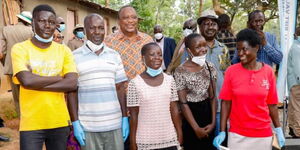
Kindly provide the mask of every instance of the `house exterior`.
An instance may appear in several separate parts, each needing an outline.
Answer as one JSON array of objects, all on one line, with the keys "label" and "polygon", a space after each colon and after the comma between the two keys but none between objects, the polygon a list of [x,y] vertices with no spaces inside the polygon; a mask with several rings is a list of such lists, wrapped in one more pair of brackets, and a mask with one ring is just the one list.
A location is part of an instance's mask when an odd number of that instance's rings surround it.
[{"label": "house exterior", "polygon": [[[64,18],[66,25],[66,29],[63,33],[65,37],[65,38],[64,42],[67,43],[67,41],[74,37],[72,31],[76,24],[83,24],[84,17],[91,13],[96,13],[102,16],[105,20],[106,34],[110,34],[111,33],[111,29],[113,26],[117,26],[117,18],[118,12],[114,10],[89,1],[87,0],[0,0],[1,4],[6,2],[7,1],[18,1],[18,3],[20,3],[21,10],[32,11],[34,7],[40,4],[47,4],[54,8],[56,12],[57,16]],[[4,26],[6,24],[2,21],[0,23],[0,28]],[[3,13],[1,13],[0,16],[0,20],[4,20],[3,19]],[[3,4],[1,8],[0,7],[0,12],[3,12]],[[17,10],[14,8],[6,9],[9,10]],[[10,13],[14,15],[9,17],[15,17],[15,13]]]},{"label": "house exterior", "polygon": [[[40,4],[47,4],[54,8],[56,12],[57,16],[64,18],[66,26],[66,30],[63,33],[64,37],[64,43],[66,43],[75,36],[73,34],[73,29],[76,24],[83,24],[84,17],[91,13],[95,13],[99,14],[104,18],[106,34],[110,34],[112,26],[117,26],[117,22],[118,12],[112,9],[104,7],[98,4],[93,3],[87,0],[0,0],[0,32],[5,25],[15,24],[17,23],[17,19],[16,15],[20,13],[20,11],[32,11],[34,7]],[[6,91],[11,88],[8,84],[7,85],[8,81],[7,77],[3,75],[3,67],[0,61],[0,79],[3,81],[0,87],[0,91]]]}]

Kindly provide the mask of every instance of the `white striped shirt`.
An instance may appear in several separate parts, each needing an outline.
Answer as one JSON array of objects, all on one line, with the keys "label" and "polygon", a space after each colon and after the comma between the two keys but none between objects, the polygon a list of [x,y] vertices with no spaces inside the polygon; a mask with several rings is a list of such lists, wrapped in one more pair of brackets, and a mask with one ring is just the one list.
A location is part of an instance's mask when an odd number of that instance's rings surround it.
[{"label": "white striped shirt", "polygon": [[84,45],[73,52],[79,76],[78,81],[78,116],[80,121],[83,126],[84,130],[90,132],[102,132],[109,131],[121,128],[121,119],[122,115],[115,84],[122,82],[127,81],[127,79],[121,59],[119,53],[112,49],[104,45],[103,51],[99,55],[99,56],[94,53],[84,44]]}]

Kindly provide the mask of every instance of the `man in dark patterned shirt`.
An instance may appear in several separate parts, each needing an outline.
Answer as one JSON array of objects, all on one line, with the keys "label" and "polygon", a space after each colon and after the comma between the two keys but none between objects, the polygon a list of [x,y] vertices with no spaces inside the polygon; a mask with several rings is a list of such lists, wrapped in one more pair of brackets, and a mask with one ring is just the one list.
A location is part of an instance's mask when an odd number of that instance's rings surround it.
[{"label": "man in dark patterned shirt", "polygon": [[226,14],[221,14],[218,18],[219,27],[219,31],[216,36],[216,39],[220,42],[224,44],[225,44],[229,51],[230,57],[230,61],[233,58],[236,47],[236,38],[232,32],[231,29],[231,24],[230,17]]}]

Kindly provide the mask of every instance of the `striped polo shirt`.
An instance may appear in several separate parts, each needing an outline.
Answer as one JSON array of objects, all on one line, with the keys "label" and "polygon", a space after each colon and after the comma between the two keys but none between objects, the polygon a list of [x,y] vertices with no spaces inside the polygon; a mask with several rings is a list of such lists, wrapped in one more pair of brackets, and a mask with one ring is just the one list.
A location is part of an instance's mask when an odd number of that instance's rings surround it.
[{"label": "striped polo shirt", "polygon": [[85,131],[92,132],[102,132],[109,131],[121,128],[121,119],[122,115],[116,89],[116,84],[127,80],[123,65],[119,53],[112,49],[104,45],[103,51],[98,55],[94,54],[85,44],[73,52],[79,76],[78,81],[78,116],[81,123]]}]

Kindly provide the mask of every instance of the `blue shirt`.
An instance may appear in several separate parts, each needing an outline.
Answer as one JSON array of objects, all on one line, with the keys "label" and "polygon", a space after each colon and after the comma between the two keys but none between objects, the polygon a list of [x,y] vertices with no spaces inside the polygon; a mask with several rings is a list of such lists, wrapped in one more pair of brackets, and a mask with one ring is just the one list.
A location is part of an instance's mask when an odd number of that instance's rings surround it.
[{"label": "blue shirt", "polygon": [[[260,47],[257,53],[257,61],[265,63],[271,66],[272,66],[274,62],[274,64],[280,64],[280,63],[282,60],[283,56],[282,52],[281,52],[277,41],[275,35],[272,34],[267,32],[264,32],[266,37],[267,44],[264,46],[260,46]],[[235,50],[234,58],[232,60],[232,64],[236,64],[236,63],[240,62],[240,60],[237,53],[237,50]]]}]

